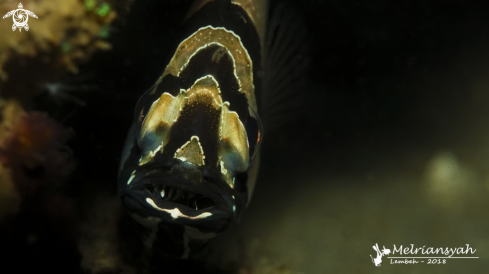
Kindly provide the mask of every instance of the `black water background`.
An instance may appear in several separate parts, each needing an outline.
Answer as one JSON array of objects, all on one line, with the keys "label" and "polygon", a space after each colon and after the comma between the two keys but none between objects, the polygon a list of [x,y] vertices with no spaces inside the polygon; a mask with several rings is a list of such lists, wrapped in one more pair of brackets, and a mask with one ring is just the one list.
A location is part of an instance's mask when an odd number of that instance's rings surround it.
[{"label": "black water background", "polygon": [[[477,79],[486,77],[489,65],[489,29],[488,4],[472,1],[307,1],[286,1],[302,14],[312,38],[311,49],[310,86],[305,90],[306,104],[299,121],[286,126],[282,134],[272,134],[265,142],[262,166],[262,177],[270,178],[282,169],[299,169],[312,163],[321,167],[317,172],[360,172],[373,166],[395,164],[382,161],[387,158],[393,158],[401,148],[413,146],[431,148],[432,144],[447,145],[471,132],[468,125],[475,116],[468,117],[464,114],[472,102],[467,87]],[[81,73],[93,75],[93,82],[99,86],[99,90],[79,95],[88,105],[79,109],[63,124],[74,129],[76,135],[70,144],[78,163],[74,181],[100,186],[115,194],[118,163],[125,136],[133,118],[133,109],[140,94],[149,88],[160,75],[172,52],[169,43],[188,7],[190,1],[157,1],[141,0],[135,1],[126,19],[118,22],[112,29],[110,41],[113,46],[111,51],[97,53],[91,61],[81,67]],[[73,261],[72,253],[61,252],[62,246],[52,245],[53,241],[47,241],[32,250],[13,250],[8,259],[15,265],[27,268],[63,268]],[[255,199],[261,199],[279,188],[290,191],[299,186],[271,180],[267,182],[260,181],[255,191]],[[86,186],[74,186],[70,191],[74,195]],[[47,237],[57,243],[56,236],[48,233]],[[480,112],[480,116],[487,116],[487,112]]]}]

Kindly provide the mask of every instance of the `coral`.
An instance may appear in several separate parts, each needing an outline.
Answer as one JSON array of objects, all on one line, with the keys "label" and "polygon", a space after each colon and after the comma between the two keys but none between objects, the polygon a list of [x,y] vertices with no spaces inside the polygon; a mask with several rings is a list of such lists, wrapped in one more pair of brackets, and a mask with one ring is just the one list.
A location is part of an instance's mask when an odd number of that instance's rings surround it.
[{"label": "coral", "polygon": [[[0,94],[4,97],[14,97],[23,99],[30,95],[34,95],[42,91],[41,86],[45,83],[69,71],[76,72],[78,63],[88,60],[93,53],[99,49],[105,50],[110,49],[110,45],[103,40],[108,37],[108,26],[116,16],[116,12],[110,7],[113,1],[77,0],[58,0],[44,1],[24,0],[22,2],[24,9],[29,10],[39,17],[29,19],[29,31],[12,31],[12,20],[7,18],[0,21],[0,67]],[[4,14],[17,8],[18,3],[13,1],[0,3],[0,14]]]},{"label": "coral", "polygon": [[20,203],[20,198],[13,184],[11,176],[9,170],[0,164],[0,221],[4,217],[8,215],[14,214],[18,212]]},{"label": "coral", "polygon": [[[68,178],[74,167],[72,153],[66,144],[73,133],[45,113],[32,110],[32,106],[53,113],[50,105],[42,102],[42,96],[35,97],[45,91],[58,102],[71,101],[82,107],[84,102],[64,92],[63,78],[69,73],[77,74],[79,65],[89,60],[96,51],[111,49],[110,43],[105,42],[110,33],[110,25],[118,14],[125,14],[132,0],[52,0],[48,1],[22,0],[23,8],[35,14],[29,16],[28,29],[12,31],[12,15],[0,21],[0,233],[0,250],[9,252],[6,260],[15,266],[17,257],[29,256],[29,262],[37,261],[45,264],[23,264],[20,269],[49,268],[56,273],[55,269],[65,269],[59,273],[74,273],[72,268],[78,268],[80,264],[76,242],[81,238],[81,251],[89,250],[84,256],[82,267],[97,271],[117,268],[120,261],[117,251],[116,234],[110,234],[119,219],[115,216],[107,222],[96,219],[104,213],[91,215],[84,224],[88,226],[80,238],[76,219],[79,200],[75,176]],[[1,1],[0,16],[18,8],[19,1]],[[83,236],[98,236],[95,230],[108,226],[109,230],[104,230],[102,245]],[[87,85],[75,83],[73,89],[87,90]],[[123,265],[119,268],[125,273],[135,273],[132,269]],[[109,203],[105,209],[118,208]],[[88,207],[97,213],[98,208]],[[50,263],[53,257],[57,263]],[[58,241],[59,247],[54,247]]]},{"label": "coral", "polygon": [[[18,212],[21,199],[19,194],[16,189],[13,181],[10,169],[7,167],[0,161],[0,220],[4,217]],[[25,113],[21,106],[14,101],[7,102],[0,99],[0,143],[3,143],[5,137],[10,135],[10,131],[14,126],[20,117],[25,114]]]},{"label": "coral", "polygon": [[[7,116],[4,119],[5,123],[11,123],[8,129],[4,129],[0,145],[0,163],[10,170],[10,174],[13,181],[22,197],[28,197],[39,187],[56,183],[61,178],[67,176],[73,167],[73,163],[71,159],[71,151],[64,145],[71,135],[70,131],[66,129],[43,113],[37,112],[32,112],[12,116],[15,121],[9,120]],[[10,108],[8,103],[6,109],[15,108],[16,103],[11,102],[15,106]]]}]

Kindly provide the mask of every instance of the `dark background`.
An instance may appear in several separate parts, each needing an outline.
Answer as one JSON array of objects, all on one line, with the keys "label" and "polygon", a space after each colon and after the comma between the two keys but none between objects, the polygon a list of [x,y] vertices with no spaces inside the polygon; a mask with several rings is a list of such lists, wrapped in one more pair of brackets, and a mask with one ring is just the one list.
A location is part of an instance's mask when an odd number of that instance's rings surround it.
[{"label": "dark background", "polygon": [[[463,154],[464,144],[481,142],[486,136],[479,131],[489,119],[488,75],[489,71],[489,4],[478,1],[343,1],[291,1],[271,1],[271,11],[280,2],[284,2],[300,14],[309,32],[309,44],[311,63],[307,73],[309,83],[302,91],[305,101],[298,119],[286,124],[280,131],[268,134],[264,141],[261,173],[251,206],[253,212],[272,203],[277,199],[300,188],[315,187],[299,180],[273,180],[276,176],[286,171],[303,170],[311,165],[317,174],[362,174],[366,179],[352,183],[351,191],[355,191],[357,184],[368,185],[372,180],[367,180],[369,170],[380,167],[387,169],[402,166],[409,160],[414,170],[425,163],[430,155],[440,148],[458,146],[463,161],[473,156]],[[110,193],[116,193],[116,180],[120,154],[127,131],[132,121],[134,107],[140,95],[152,86],[164,69],[173,52],[170,41],[178,29],[191,1],[158,1],[140,0],[134,2],[129,13],[114,24],[109,41],[113,47],[111,51],[97,53],[91,61],[81,67],[81,75],[89,76],[88,84],[98,86],[96,90],[85,92],[77,96],[86,103],[85,108],[67,104],[53,109],[40,104],[36,107],[64,120],[64,125],[73,128],[75,135],[70,144],[78,164],[73,176],[79,184],[69,191],[75,198],[90,185]],[[489,149],[481,147],[480,154],[486,155]],[[316,184],[329,184],[328,180],[320,180]],[[71,258],[63,263],[70,264],[77,259]],[[54,255],[46,253],[46,259]]]}]

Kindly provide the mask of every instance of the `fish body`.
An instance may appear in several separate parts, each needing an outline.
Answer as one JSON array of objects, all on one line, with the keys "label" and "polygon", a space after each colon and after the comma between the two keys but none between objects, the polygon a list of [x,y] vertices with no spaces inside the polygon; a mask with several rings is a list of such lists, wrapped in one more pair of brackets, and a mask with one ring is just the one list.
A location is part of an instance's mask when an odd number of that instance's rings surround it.
[{"label": "fish body", "polygon": [[195,2],[189,12],[182,30],[182,38],[165,70],[154,86],[141,96],[136,106],[134,121],[129,131],[121,158],[118,182],[118,192],[129,214],[142,226],[144,245],[162,253],[186,259],[207,240],[223,232],[234,222],[238,221],[248,202],[256,180],[259,162],[260,145],[263,135],[263,127],[259,114],[262,89],[262,60],[267,2],[260,0],[203,0]]}]

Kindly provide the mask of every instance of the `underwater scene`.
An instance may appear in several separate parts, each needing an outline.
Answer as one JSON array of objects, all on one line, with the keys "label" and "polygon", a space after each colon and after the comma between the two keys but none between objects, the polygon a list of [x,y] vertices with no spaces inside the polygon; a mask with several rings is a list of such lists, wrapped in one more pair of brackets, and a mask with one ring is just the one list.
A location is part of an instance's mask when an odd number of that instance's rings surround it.
[{"label": "underwater scene", "polygon": [[0,273],[76,273],[113,274],[193,273],[212,274],[430,273],[486,273],[489,268],[489,8],[489,4],[473,1],[302,0],[0,0],[0,207]]}]

